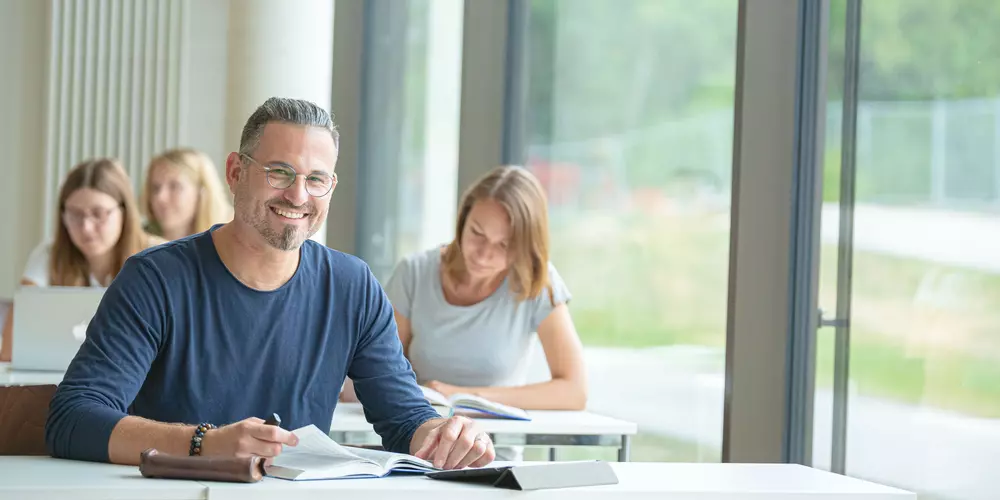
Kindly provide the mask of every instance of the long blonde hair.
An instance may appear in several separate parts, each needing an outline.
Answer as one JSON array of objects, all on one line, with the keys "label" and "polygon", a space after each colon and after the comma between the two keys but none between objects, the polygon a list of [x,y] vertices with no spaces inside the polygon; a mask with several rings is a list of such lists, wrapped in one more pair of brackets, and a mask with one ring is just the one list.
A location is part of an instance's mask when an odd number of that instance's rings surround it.
[{"label": "long blonde hair", "polygon": [[168,150],[153,158],[148,165],[141,200],[143,214],[147,219],[147,231],[158,236],[162,236],[162,230],[151,207],[150,184],[153,170],[165,166],[173,167],[191,179],[199,190],[199,200],[193,223],[193,229],[195,233],[207,231],[213,224],[230,221],[233,216],[233,209],[223,189],[222,184],[213,162],[206,154],[191,148],[177,148]]},{"label": "long blonde hair", "polygon": [[56,232],[52,246],[49,266],[50,284],[54,286],[89,286],[90,269],[87,259],[77,247],[73,244],[63,218],[66,200],[77,190],[87,188],[106,194],[117,201],[122,211],[122,231],[114,249],[111,271],[112,279],[116,276],[127,259],[137,252],[146,248],[149,240],[141,228],[139,212],[135,202],[130,180],[126,172],[119,161],[113,158],[98,158],[85,161],[75,166],[67,175],[59,192]]},{"label": "long blonde hair", "polygon": [[[442,265],[448,276],[457,281],[466,271],[460,242],[471,208],[480,200],[494,200],[505,209],[511,222],[512,233],[508,248],[512,255],[508,270],[511,288],[519,301],[538,297],[543,290],[549,287],[548,267],[549,259],[549,242],[547,201],[545,193],[537,178],[524,168],[516,166],[501,166],[495,168],[480,178],[464,192],[459,207],[454,240],[447,246],[442,257]],[[549,289],[550,301],[553,295]]]}]

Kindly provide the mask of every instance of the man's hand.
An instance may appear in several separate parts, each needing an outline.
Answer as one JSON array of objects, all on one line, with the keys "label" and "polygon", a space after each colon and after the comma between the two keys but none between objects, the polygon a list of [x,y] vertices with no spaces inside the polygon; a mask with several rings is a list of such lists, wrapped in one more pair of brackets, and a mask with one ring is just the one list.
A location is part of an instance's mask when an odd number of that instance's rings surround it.
[{"label": "man's hand", "polygon": [[[456,469],[468,467],[482,467],[493,461],[495,457],[494,445],[488,435],[480,430],[479,425],[469,418],[458,416],[454,416],[448,419],[433,419],[422,425],[415,434],[415,438],[423,437],[415,456],[432,462],[435,467],[446,469]],[[425,430],[425,426],[430,430]]]},{"label": "man's hand", "polygon": [[242,457],[259,456],[269,459],[278,456],[281,452],[283,444],[295,447],[298,443],[298,438],[291,432],[274,425],[266,425],[262,419],[252,417],[247,419],[206,432],[202,442],[202,456]]}]

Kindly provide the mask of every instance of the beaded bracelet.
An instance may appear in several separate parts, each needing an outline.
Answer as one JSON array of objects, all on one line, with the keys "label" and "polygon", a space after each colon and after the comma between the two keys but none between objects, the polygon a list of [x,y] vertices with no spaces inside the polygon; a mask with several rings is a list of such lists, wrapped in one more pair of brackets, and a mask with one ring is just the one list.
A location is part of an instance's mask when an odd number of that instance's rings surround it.
[{"label": "beaded bracelet", "polygon": [[201,454],[201,448],[203,437],[208,430],[216,429],[215,425],[208,423],[201,423],[195,430],[194,435],[192,436],[189,453],[190,456],[196,456]]}]

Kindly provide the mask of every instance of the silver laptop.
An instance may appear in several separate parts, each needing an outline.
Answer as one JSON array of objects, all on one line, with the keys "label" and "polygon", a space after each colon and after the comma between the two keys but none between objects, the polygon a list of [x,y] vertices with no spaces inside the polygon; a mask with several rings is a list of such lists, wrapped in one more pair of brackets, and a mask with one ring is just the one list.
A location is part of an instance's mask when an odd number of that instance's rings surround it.
[{"label": "silver laptop", "polygon": [[36,287],[28,286],[19,288],[15,293],[13,314],[14,314],[11,368],[17,370],[65,371],[85,339],[87,326],[97,310],[105,289],[96,287]]}]

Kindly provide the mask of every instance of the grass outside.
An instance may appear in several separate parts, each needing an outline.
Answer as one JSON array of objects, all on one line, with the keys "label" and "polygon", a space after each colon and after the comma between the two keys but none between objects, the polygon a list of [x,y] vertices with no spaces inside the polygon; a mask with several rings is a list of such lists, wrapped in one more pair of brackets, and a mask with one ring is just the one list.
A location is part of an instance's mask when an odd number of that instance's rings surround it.
[{"label": "grass outside", "polygon": [[[1000,417],[1000,326],[1000,276],[885,255],[859,252],[855,253],[852,310],[851,378],[859,393],[986,417]],[[553,261],[574,294],[572,313],[585,346],[639,347],[690,344],[724,348],[728,273],[728,225],[726,216],[619,216],[575,214],[571,220],[553,219]],[[834,247],[823,247],[819,303],[832,307],[836,293]],[[820,387],[831,386],[833,350],[821,347],[817,352],[817,379]]]},{"label": "grass outside", "polygon": [[682,221],[659,221],[646,217],[576,216],[573,225],[565,226],[557,219],[553,221],[553,250],[551,258],[573,294],[571,306],[573,317],[585,345],[625,347],[642,347],[689,344],[725,347],[728,261],[728,221],[719,217]]}]

